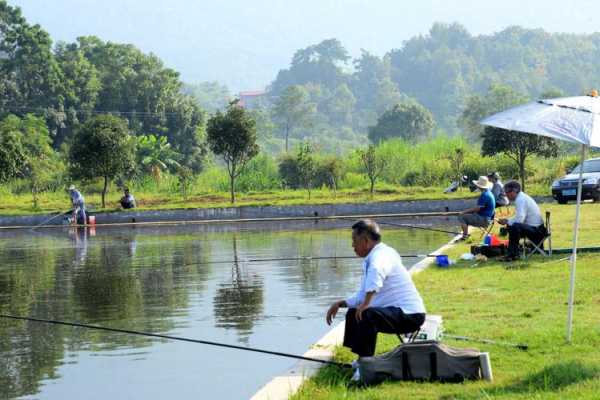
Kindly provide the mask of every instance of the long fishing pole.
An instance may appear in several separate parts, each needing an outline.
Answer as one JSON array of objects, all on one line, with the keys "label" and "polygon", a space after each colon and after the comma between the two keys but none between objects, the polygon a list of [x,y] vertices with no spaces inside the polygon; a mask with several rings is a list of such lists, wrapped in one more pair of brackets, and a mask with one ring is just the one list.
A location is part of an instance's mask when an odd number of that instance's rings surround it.
[{"label": "long fishing pole", "polygon": [[0,314],[0,318],[19,320],[34,322],[83,328],[135,335],[160,338],[164,339],[209,345],[254,352],[273,355],[325,364],[346,368],[351,368],[351,364],[342,363],[303,356],[287,353],[228,344],[211,341],[172,336],[131,330],[112,328],[102,326],[79,323],[29,317]]},{"label": "long fishing pole", "polygon": [[518,344],[506,342],[490,340],[490,339],[473,338],[465,336],[448,335],[444,333],[442,337],[446,338],[463,341],[467,341],[483,343],[488,344],[505,346],[510,347],[514,347],[520,350],[527,351],[529,346],[526,344]]},{"label": "long fishing pole", "polygon": [[[239,263],[258,263],[262,262],[285,261],[301,261],[324,260],[349,259],[356,259],[361,258],[356,256],[304,256],[302,257],[291,257],[251,259],[246,259],[242,258],[235,260],[227,260],[205,261],[190,263],[186,263],[185,266],[196,265],[226,264]],[[421,258],[436,257],[442,254],[410,254],[402,255],[401,253],[401,257],[408,258]]]},{"label": "long fishing pole", "polygon": [[39,227],[46,224],[54,219],[67,214],[71,212],[71,210],[61,213],[59,213],[51,217],[39,224],[31,228],[31,230],[34,230]]},{"label": "long fishing pole", "polygon": [[[381,222],[380,220],[376,222],[381,225],[386,225],[391,226],[408,228],[413,229],[418,229],[437,232],[446,233],[456,235],[462,234],[461,233],[453,231],[444,230],[433,228],[419,226],[415,225],[395,223],[382,221]],[[356,219],[349,217],[339,217],[342,219],[352,220],[356,220]]]},{"label": "long fishing pole", "polygon": [[413,229],[418,229],[431,231],[445,233],[456,235],[458,235],[462,233],[452,231],[444,230],[433,228],[423,227],[414,225],[395,223],[390,222],[378,221],[378,224],[385,225],[400,227],[403,227]]}]

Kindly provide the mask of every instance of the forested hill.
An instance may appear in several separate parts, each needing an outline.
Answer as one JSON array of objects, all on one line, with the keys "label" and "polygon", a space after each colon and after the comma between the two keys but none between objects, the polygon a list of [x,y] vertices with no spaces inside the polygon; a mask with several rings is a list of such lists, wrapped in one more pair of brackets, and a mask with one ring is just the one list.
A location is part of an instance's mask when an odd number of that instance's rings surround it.
[{"label": "forested hill", "polygon": [[534,30],[513,26],[491,35],[472,36],[462,25],[435,23],[427,35],[412,37],[380,58],[366,52],[357,59],[350,59],[342,44],[334,40],[328,40],[295,52],[289,68],[281,70],[271,86],[274,93],[278,94],[292,84],[306,85],[314,91],[314,85],[319,85],[322,91],[334,92],[346,84],[356,100],[353,115],[363,115],[368,120],[353,124],[356,129],[374,123],[373,117],[404,95],[414,98],[433,113],[438,126],[450,131],[457,130],[457,121],[471,95],[485,95],[493,84],[506,85],[526,97],[535,98],[546,92],[580,95],[600,85],[600,34],[582,35],[549,33],[539,29]]},{"label": "forested hill", "polygon": [[[256,124],[260,147],[270,153],[293,150],[301,140],[309,140],[326,152],[343,153],[372,141],[398,136],[413,141],[423,140],[434,132],[436,127],[451,134],[469,133],[478,139],[478,117],[495,109],[487,99],[501,92],[505,98],[525,100],[547,94],[579,95],[600,86],[600,34],[562,34],[512,27],[491,35],[472,36],[462,25],[435,23],[426,35],[413,37],[379,58],[365,49],[359,57],[352,58],[339,40],[331,38],[298,50],[292,55],[289,67],[280,71],[251,111]],[[218,83],[196,83],[184,86],[177,71],[167,68],[157,56],[144,53],[132,44],[111,43],[94,36],[82,36],[72,43],[54,43],[42,26],[29,24],[18,8],[0,0],[0,120],[9,114],[20,116],[31,113],[44,117],[56,148],[68,143],[78,129],[94,114],[113,113],[126,119],[134,135],[164,136],[185,157],[186,165],[198,171],[206,149],[203,142],[206,114],[226,106],[231,96],[228,88]]]}]

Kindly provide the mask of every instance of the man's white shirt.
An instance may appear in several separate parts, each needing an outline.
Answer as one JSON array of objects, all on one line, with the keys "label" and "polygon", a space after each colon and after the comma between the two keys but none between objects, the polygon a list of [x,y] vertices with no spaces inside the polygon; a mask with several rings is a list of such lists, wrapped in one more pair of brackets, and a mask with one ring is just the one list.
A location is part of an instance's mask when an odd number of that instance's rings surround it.
[{"label": "man's white shirt", "polygon": [[369,253],[362,263],[363,273],[360,288],[356,294],[346,300],[347,306],[354,309],[365,300],[366,292],[375,292],[369,307],[400,307],[405,314],[426,313],[422,299],[417,290],[397,251],[383,243],[378,243]]},{"label": "man's white shirt", "polygon": [[508,220],[508,225],[511,225],[515,223],[521,223],[533,226],[539,226],[543,224],[543,221],[539,207],[531,197],[525,193],[519,192],[514,202],[516,210],[516,215]]}]

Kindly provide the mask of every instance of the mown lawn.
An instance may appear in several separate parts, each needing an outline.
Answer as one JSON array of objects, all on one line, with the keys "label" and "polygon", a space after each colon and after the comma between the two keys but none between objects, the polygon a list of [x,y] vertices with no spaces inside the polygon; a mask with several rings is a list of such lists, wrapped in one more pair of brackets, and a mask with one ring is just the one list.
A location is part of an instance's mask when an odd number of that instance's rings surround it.
[{"label": "mown lawn", "polygon": [[[457,192],[444,195],[442,187],[406,187],[383,185],[372,197],[367,189],[362,188],[338,190],[337,192],[327,189],[312,189],[310,199],[306,190],[285,190],[258,192],[238,193],[235,206],[250,206],[324,204],[353,203],[361,203],[366,202],[433,199],[476,198],[477,193],[471,193],[467,188],[462,188]],[[186,208],[208,208],[231,207],[229,192],[194,192],[185,200],[178,191],[133,191],[139,210],[181,209]],[[6,190],[0,190],[0,215],[24,215],[48,213],[68,210],[70,205],[67,191],[48,192],[40,194],[37,208],[33,208],[32,197],[30,193],[14,194]],[[101,208],[101,196],[99,192],[90,193],[83,190],[87,208],[93,212],[106,211],[120,211],[119,199],[123,194],[112,189],[107,196],[105,209]],[[532,187],[532,193],[538,195],[549,195],[549,188],[538,185]]]},{"label": "mown lawn", "polygon": [[[323,368],[315,378],[305,383],[294,399],[554,399],[600,399],[600,254],[587,254],[578,256],[573,340],[571,344],[565,343],[569,265],[564,255],[548,258],[538,257],[510,264],[489,261],[480,263],[461,261],[447,269],[433,267],[414,277],[415,281],[425,299],[429,313],[443,315],[445,333],[513,343],[526,343],[530,350],[524,351],[506,346],[444,340],[448,344],[459,347],[473,347],[490,352],[495,380],[491,383],[481,381],[458,384],[410,383],[388,383],[365,389],[347,389],[348,374],[331,367]],[[554,247],[569,247],[571,243],[575,205],[543,205],[542,209],[551,211]],[[580,232],[580,244],[584,246],[600,245],[600,205],[588,203],[582,207],[582,228]],[[390,350],[399,342],[392,335],[379,335],[378,352]],[[452,259],[469,250],[470,243],[458,245],[449,252]],[[350,361],[353,357],[346,349],[338,348],[335,356],[338,361]]]}]

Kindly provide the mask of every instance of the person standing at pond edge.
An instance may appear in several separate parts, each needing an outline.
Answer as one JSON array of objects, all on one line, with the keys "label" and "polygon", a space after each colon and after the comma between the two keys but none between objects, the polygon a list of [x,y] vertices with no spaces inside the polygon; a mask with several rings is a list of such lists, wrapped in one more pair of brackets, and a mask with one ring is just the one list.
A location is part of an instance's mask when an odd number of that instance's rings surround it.
[{"label": "person standing at pond edge", "polygon": [[[359,290],[352,297],[334,302],[327,311],[326,320],[329,326],[341,308],[347,308],[343,345],[360,357],[373,356],[378,332],[401,334],[414,332],[419,329],[425,320],[426,311],[423,301],[397,251],[381,242],[380,227],[373,221],[367,219],[356,222],[352,227],[352,246],[357,256],[364,258],[362,265],[362,277]],[[358,379],[358,368],[353,379]]]},{"label": "person standing at pond edge", "polygon": [[480,176],[477,181],[472,181],[475,186],[482,192],[478,199],[477,206],[461,211],[458,220],[461,225],[462,231],[462,236],[459,240],[464,240],[469,237],[468,228],[470,226],[485,228],[490,224],[495,214],[495,200],[493,195],[490,190],[493,185],[491,184],[486,176]]},{"label": "person standing at pond edge", "polygon": [[85,208],[85,203],[84,198],[80,192],[76,188],[73,184],[68,188],[69,192],[73,209],[73,220],[78,224],[86,224],[87,220]]}]

